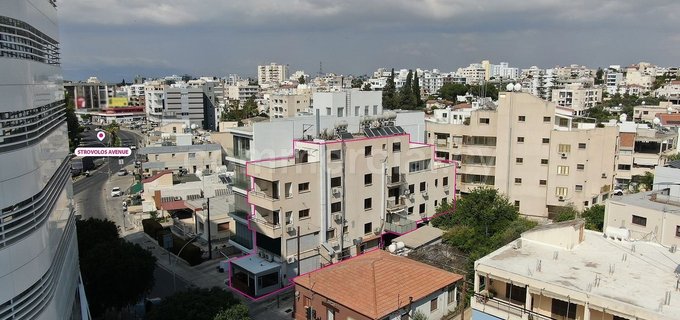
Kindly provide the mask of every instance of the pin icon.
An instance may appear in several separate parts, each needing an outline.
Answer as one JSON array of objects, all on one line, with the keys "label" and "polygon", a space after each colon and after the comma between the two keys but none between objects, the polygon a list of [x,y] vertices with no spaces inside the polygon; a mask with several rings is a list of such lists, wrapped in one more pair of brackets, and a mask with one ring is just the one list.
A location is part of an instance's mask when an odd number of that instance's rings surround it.
[{"label": "pin icon", "polygon": [[97,133],[97,137],[99,141],[103,141],[105,138],[105,133],[102,131],[101,131]]}]

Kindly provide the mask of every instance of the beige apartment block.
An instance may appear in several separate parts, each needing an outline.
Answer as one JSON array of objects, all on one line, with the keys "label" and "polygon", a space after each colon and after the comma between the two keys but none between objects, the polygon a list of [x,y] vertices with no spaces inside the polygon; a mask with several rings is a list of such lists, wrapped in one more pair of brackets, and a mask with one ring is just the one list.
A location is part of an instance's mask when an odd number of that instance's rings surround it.
[{"label": "beige apartment block", "polygon": [[[254,232],[258,252],[264,260],[277,264],[283,279],[290,279],[298,273],[308,272],[379,246],[384,232],[399,234],[411,231],[424,224],[435,215],[436,208],[443,203],[452,201],[455,191],[455,165],[449,161],[435,160],[433,146],[409,141],[409,135],[393,124],[384,124],[380,127],[364,128],[362,133],[346,133],[340,125],[338,131],[322,138],[295,141],[292,155],[288,157],[248,162],[245,169],[250,182],[247,199],[250,206],[249,225]],[[249,273],[250,264],[245,261],[238,268],[240,273],[255,276],[259,269],[255,268]],[[244,292],[264,294],[272,288],[246,287],[238,287]],[[281,285],[287,284],[289,280],[284,280]]]},{"label": "beige apartment block", "polygon": [[559,106],[572,109],[574,115],[583,115],[586,110],[595,106],[602,101],[602,88],[592,87],[585,87],[581,84],[577,83],[578,84],[570,84],[565,86],[565,88],[555,89],[552,90],[552,97],[551,101],[556,103]]},{"label": "beige apartment block", "polygon": [[197,145],[163,146],[139,148],[138,155],[146,156],[146,161],[142,163],[143,172],[148,175],[153,174],[158,171],[167,170],[177,171],[183,169],[190,173],[196,173],[197,171],[206,172],[213,172],[219,168],[222,164],[222,147],[218,144],[201,144]]},{"label": "beige apartment block", "polygon": [[572,205],[579,210],[597,203],[607,198],[613,183],[618,131],[615,126],[597,127],[592,123],[580,123],[570,109],[563,108],[526,93],[506,92],[500,94],[498,107],[484,107],[472,111],[469,120],[461,124],[427,122],[427,141],[437,146],[437,158],[460,161],[457,190],[464,194],[479,186],[492,186],[508,196],[524,215],[537,218],[547,218],[559,206]]},{"label": "beige apartment block", "polygon": [[269,99],[269,114],[271,118],[281,118],[294,117],[297,113],[304,112],[309,112],[311,107],[311,94],[307,93],[303,94],[272,94]]},{"label": "beige apartment block", "polygon": [[618,155],[616,165],[616,184],[627,185],[638,177],[644,176],[646,172],[653,172],[656,167],[665,164],[668,156],[677,153],[678,132],[659,127],[654,128],[646,124],[639,124],[632,122],[618,123],[620,136],[619,141]]},{"label": "beige apartment block", "polygon": [[677,268],[680,261],[680,253],[670,250],[656,243],[643,241],[632,242],[584,229],[584,222],[579,219],[535,228],[522,234],[521,238],[499,249],[475,262],[474,295],[471,299],[472,319],[544,320],[555,319],[599,320],[646,319],[677,319],[680,312],[680,293],[677,289]]}]

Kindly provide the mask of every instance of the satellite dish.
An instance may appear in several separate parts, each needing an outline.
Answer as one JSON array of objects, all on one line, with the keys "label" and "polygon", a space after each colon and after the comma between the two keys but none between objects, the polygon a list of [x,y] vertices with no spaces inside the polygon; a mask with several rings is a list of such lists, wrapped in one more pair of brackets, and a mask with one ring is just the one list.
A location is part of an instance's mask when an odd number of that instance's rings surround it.
[{"label": "satellite dish", "polygon": [[396,245],[397,250],[403,249],[405,247],[405,243],[403,242],[397,242]]},{"label": "satellite dish", "polygon": [[393,243],[388,246],[388,251],[392,253],[394,253],[395,252],[397,247],[396,244]]},{"label": "satellite dish", "polygon": [[512,83],[508,83],[506,86],[506,91],[513,91],[514,89],[514,85]]},{"label": "satellite dish", "polygon": [[655,125],[659,125],[661,122],[661,120],[657,117],[656,116],[653,120],[653,122]]},{"label": "satellite dish", "polygon": [[187,128],[187,125],[186,124],[182,124],[182,128],[185,129]]},{"label": "satellite dish", "polygon": [[646,103],[646,101],[642,101],[642,105],[645,105]]},{"label": "satellite dish", "polygon": [[194,130],[198,127],[197,126],[196,124],[191,124],[191,126],[190,126],[192,130]]},{"label": "satellite dish", "polygon": [[518,92],[522,90],[522,88],[521,84],[518,83],[514,85],[514,90]]},{"label": "satellite dish", "polygon": [[670,115],[673,111],[673,108],[672,107],[668,107],[667,110]]},{"label": "satellite dish", "polygon": [[620,115],[619,118],[620,122],[625,122],[627,119],[627,114],[624,113]]}]

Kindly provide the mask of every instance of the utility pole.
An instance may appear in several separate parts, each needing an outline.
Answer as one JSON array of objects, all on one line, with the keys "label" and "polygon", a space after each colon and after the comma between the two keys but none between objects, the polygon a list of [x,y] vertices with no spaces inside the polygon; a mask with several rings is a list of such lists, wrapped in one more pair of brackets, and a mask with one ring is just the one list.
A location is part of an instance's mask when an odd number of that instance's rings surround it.
[{"label": "utility pole", "polygon": [[460,303],[462,304],[461,311],[461,320],[464,320],[465,309],[466,295],[467,286],[466,277],[467,276],[463,275],[463,291],[461,294],[462,300]]},{"label": "utility pole", "polygon": [[212,260],[212,254],[211,235],[210,215],[210,199],[208,196],[207,201],[207,221],[208,233],[207,231],[208,237],[208,251],[209,249],[208,256],[209,260]]},{"label": "utility pole", "polygon": [[300,227],[298,224],[297,229],[297,234],[296,232],[297,238],[296,236],[297,240],[297,273],[298,277],[301,273],[300,268]]}]

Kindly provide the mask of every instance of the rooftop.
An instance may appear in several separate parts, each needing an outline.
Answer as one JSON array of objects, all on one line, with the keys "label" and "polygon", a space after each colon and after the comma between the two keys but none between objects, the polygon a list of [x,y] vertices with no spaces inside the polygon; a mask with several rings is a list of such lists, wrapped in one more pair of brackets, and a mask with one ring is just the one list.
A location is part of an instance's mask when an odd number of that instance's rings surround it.
[{"label": "rooftop", "polygon": [[462,276],[452,273],[406,258],[392,255],[382,250],[375,250],[359,256],[295,278],[295,283],[325,297],[371,318],[378,319],[408,305],[410,296],[415,302],[436,291],[446,287],[462,279]]},{"label": "rooftop", "polygon": [[403,242],[406,248],[415,249],[432,242],[442,237],[443,231],[440,229],[430,226],[426,225],[406,234],[396,238],[392,242],[394,243],[399,242]]},{"label": "rooftop", "polygon": [[[513,242],[476,261],[476,269],[494,274],[493,269],[516,275],[511,279],[539,288],[554,287],[553,293],[568,296],[574,301],[587,298],[591,304],[592,308],[601,307],[613,308],[617,305],[625,304],[640,313],[652,315],[656,318],[672,318],[680,314],[680,292],[676,291],[678,266],[680,262],[680,252],[671,253],[667,248],[655,243],[645,242],[631,242],[608,239],[599,232],[584,230],[584,241],[570,249],[563,248],[540,241],[527,239],[530,235],[533,239],[546,238],[544,229],[534,229],[523,234],[520,247]],[[672,297],[670,305],[663,305],[664,297],[670,290]],[[559,225],[545,228],[567,228],[571,225]]]},{"label": "rooftop", "polygon": [[151,154],[176,153],[198,151],[217,151],[221,150],[221,145],[217,144],[199,144],[195,145],[175,146],[166,146],[146,147],[138,149],[138,154],[142,154],[146,155]]},{"label": "rooftop", "polygon": [[625,195],[621,196],[613,196],[610,201],[616,202],[643,208],[666,212],[678,215],[680,215],[680,199],[661,194],[657,191],[651,191]]}]

